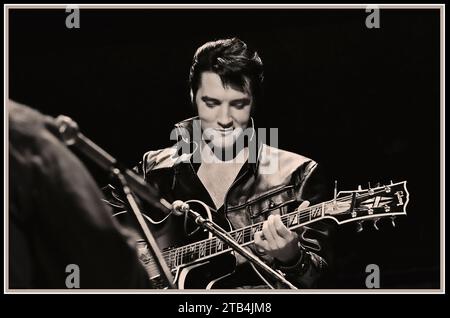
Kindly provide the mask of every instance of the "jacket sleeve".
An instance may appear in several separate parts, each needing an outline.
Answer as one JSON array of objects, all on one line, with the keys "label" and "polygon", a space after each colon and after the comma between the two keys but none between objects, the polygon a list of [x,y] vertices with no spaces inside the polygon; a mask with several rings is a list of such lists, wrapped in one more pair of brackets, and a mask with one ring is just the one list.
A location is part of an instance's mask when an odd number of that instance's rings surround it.
[{"label": "jacket sleeve", "polygon": [[[315,288],[322,287],[327,284],[334,259],[332,243],[335,231],[335,224],[330,220],[322,220],[300,227],[297,231],[301,256],[294,264],[285,264],[275,261],[275,266],[285,274],[287,279],[299,287],[304,288]],[[308,200],[311,205],[317,204],[324,201],[327,196],[327,193],[331,193],[323,170],[319,170],[317,162],[312,161],[300,169],[294,174],[296,189],[297,205],[301,204],[303,201]]]},{"label": "jacket sleeve", "polygon": [[[126,213],[131,210],[121,186],[117,180],[113,180],[110,184],[102,188],[103,193],[105,197],[104,202],[113,209],[114,214]],[[141,177],[158,192],[160,191],[158,183],[152,178],[148,178],[148,175],[154,167],[156,160],[155,154],[159,151],[150,151],[144,154],[143,158],[132,170]],[[142,211],[147,214],[151,211],[151,215],[156,221],[163,218],[167,215],[149,206],[145,201],[141,200],[138,196],[134,196]]]},{"label": "jacket sleeve", "polygon": [[[103,187],[102,190],[105,198],[103,200],[113,211],[114,214],[125,212],[129,211],[129,206],[126,202],[126,198],[124,193],[120,185],[116,180],[112,180],[109,184]],[[143,177],[142,162],[141,162],[132,169],[132,170],[139,175]]]}]

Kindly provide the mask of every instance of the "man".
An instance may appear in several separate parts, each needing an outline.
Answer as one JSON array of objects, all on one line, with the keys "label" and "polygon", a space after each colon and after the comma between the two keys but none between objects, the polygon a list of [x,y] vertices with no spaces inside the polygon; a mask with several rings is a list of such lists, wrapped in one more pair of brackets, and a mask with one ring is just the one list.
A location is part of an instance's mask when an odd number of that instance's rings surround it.
[{"label": "man", "polygon": [[53,119],[25,106],[9,101],[7,105],[9,118],[9,252],[9,289],[38,289],[50,288],[54,289],[81,288],[152,288],[144,268],[138,259],[134,241],[122,231],[111,217],[111,212],[101,201],[102,193],[85,167],[58,138],[59,133]]},{"label": "man", "polygon": [[[210,207],[212,212],[204,215],[209,217],[227,219],[235,230],[249,225],[264,221],[262,229],[254,234],[254,244],[249,248],[274,268],[283,272],[288,280],[300,287],[316,287],[330,260],[330,250],[327,243],[330,230],[325,224],[316,224],[314,228],[306,226],[296,231],[289,230],[281,221],[280,215],[292,211],[300,205],[305,206],[309,203],[317,203],[321,194],[321,185],[316,174],[317,162],[303,156],[270,147],[258,140],[252,116],[260,99],[263,76],[263,65],[258,53],[236,38],[208,42],[200,47],[195,54],[190,72],[191,99],[198,116],[178,123],[174,135],[180,141],[173,147],[145,153],[142,162],[136,168],[148,182],[159,188],[162,196],[169,200],[200,200]],[[154,212],[149,214],[162,248],[169,246],[185,246],[184,249],[173,249],[174,259],[168,258],[169,266],[176,268],[196,259],[196,249],[186,257],[177,255],[190,249],[200,231],[187,221],[175,216],[161,217]],[[232,276],[217,269],[222,275],[217,281],[210,273],[203,269],[193,277],[198,280],[203,275],[213,281],[206,287],[227,288],[257,288],[270,282],[237,254],[236,268],[231,268]],[[117,194],[110,194],[111,204],[126,210]],[[208,261],[216,270],[224,261],[215,261],[209,257]],[[206,248],[215,249],[207,242]],[[176,275],[184,278],[183,274]]]}]

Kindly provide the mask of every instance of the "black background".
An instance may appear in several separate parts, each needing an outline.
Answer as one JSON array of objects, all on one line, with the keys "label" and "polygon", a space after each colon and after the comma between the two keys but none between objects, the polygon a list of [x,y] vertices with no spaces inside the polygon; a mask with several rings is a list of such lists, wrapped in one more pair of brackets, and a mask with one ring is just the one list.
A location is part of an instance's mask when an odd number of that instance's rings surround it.
[{"label": "black background", "polygon": [[[170,145],[169,135],[173,124],[194,114],[189,102],[187,79],[192,57],[197,47],[209,40],[237,36],[257,49],[265,65],[265,81],[264,104],[258,105],[256,120],[258,127],[279,128],[279,147],[316,159],[329,173],[331,183],[337,178],[341,190],[355,189],[358,184],[407,180],[410,197],[408,216],[399,218],[395,229],[386,223],[378,233],[367,225],[364,232],[356,234],[352,225],[340,227],[336,288],[365,288],[366,264],[377,264],[381,269],[381,288],[438,288],[440,236],[439,209],[440,79],[439,10],[405,10],[381,9],[380,29],[368,29],[365,24],[367,14],[364,9],[278,10],[136,10],[81,10],[80,29],[68,29],[65,25],[67,14],[64,9],[44,10],[13,9],[9,11],[9,93],[11,99],[30,105],[49,115],[65,114],[75,119],[85,134],[128,166],[136,165],[144,152]],[[107,176],[92,165],[87,164],[100,185],[107,183]]]}]

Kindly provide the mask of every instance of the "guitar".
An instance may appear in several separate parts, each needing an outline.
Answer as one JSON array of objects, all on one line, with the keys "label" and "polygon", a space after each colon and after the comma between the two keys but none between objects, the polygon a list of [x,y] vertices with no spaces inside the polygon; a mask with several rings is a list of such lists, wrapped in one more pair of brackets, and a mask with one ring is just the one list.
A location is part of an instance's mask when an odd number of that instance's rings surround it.
[{"label": "guitar", "polygon": [[[400,215],[406,215],[406,209],[409,199],[409,194],[406,187],[406,181],[368,189],[360,189],[352,191],[342,191],[337,194],[335,199],[301,209],[297,209],[280,217],[286,227],[292,230],[323,219],[332,219],[339,225],[358,221],[358,232],[362,230],[362,222],[369,220],[374,220],[374,226],[377,230],[377,222],[383,218],[392,218],[392,223],[395,227],[394,218]],[[175,278],[175,282],[179,289],[191,288],[200,289],[211,288],[219,281],[228,277],[233,272],[236,262],[232,249],[220,240],[210,234],[208,238],[185,245],[173,248],[167,248],[162,250],[163,257]],[[149,274],[150,279],[156,288],[168,288],[164,284],[155,260],[151,257],[144,240],[137,240],[139,258]],[[230,236],[243,247],[253,244],[255,232],[262,230],[263,222],[257,223],[238,229],[233,229],[229,223],[222,222],[221,226],[227,229]],[[214,272],[205,272],[205,267],[211,263],[215,261]]]}]

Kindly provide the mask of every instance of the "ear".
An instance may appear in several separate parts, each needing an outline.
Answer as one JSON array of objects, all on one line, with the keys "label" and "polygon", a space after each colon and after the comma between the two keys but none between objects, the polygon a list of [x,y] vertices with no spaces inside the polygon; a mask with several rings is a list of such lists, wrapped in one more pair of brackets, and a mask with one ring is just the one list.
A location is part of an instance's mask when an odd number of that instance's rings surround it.
[{"label": "ear", "polygon": [[192,89],[191,88],[189,93],[190,95],[191,103],[194,104],[194,98]]},{"label": "ear", "polygon": [[198,110],[196,106],[195,100],[194,99],[194,95],[192,89],[191,89],[189,93],[191,101],[191,105],[194,112],[194,113],[198,115]]}]

